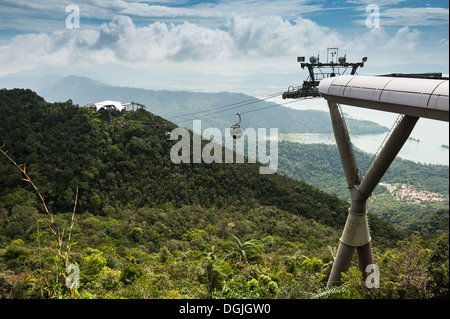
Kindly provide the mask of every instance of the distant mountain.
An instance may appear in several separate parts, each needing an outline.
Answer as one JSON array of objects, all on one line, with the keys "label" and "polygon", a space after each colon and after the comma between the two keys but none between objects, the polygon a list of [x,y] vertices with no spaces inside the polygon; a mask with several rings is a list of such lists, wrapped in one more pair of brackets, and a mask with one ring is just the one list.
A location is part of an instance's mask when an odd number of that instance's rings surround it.
[{"label": "distant mountain", "polygon": [[[108,86],[99,82],[86,78],[72,75],[63,78],[49,86],[37,91],[43,96],[47,97],[56,102],[63,101],[67,100],[70,95],[74,92],[85,92],[86,96],[95,96],[96,92],[98,92],[108,87]],[[81,103],[82,106],[86,103]]]},{"label": "distant mountain", "polygon": [[48,87],[50,87],[56,84],[64,79],[64,76],[53,74],[48,74],[46,75],[33,77],[29,77],[17,75],[12,75],[0,77],[0,88],[12,89],[15,88],[31,89],[35,91],[40,91]]},{"label": "distant mountain", "polygon": [[[86,78],[72,75],[62,78],[58,76],[46,76],[39,78],[29,79],[23,78],[23,85],[19,85],[21,81],[16,77],[13,82],[6,78],[0,78],[0,87],[10,88],[14,87],[29,88],[35,91],[49,101],[66,101],[70,99],[76,104],[84,105],[90,102],[97,102],[105,100],[114,100],[122,102],[136,101],[145,104],[148,111],[165,118],[180,126],[192,129],[192,122],[193,118],[202,119],[202,127],[216,127],[222,129],[227,128],[239,120],[235,113],[252,111],[264,108],[268,109],[243,115],[241,125],[245,128],[278,128],[279,133],[333,133],[330,118],[328,112],[308,110],[296,110],[280,106],[270,102],[262,101],[255,103],[241,103],[245,101],[254,102],[255,98],[246,94],[225,92],[217,93],[203,93],[180,91],[158,91],[135,88],[110,86],[106,84]],[[386,132],[388,128],[381,126],[374,122],[357,120],[349,118],[346,122],[352,134],[373,134]],[[216,112],[216,108],[222,108],[218,111],[228,110],[225,112]]]}]

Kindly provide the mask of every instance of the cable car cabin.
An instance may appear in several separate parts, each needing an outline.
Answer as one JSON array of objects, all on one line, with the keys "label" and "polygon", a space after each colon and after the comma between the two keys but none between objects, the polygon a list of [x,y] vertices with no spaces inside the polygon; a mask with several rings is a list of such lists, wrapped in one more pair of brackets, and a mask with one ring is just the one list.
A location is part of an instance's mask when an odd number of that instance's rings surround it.
[{"label": "cable car cabin", "polygon": [[243,131],[239,124],[235,124],[231,127],[230,132],[230,133],[234,140],[235,139],[240,139],[242,137],[243,133]]},{"label": "cable car cabin", "polygon": [[243,131],[240,125],[241,121],[241,114],[239,113],[236,114],[239,116],[239,122],[236,123],[231,126],[230,131],[231,136],[236,140],[241,138],[243,134]]},{"label": "cable car cabin", "polygon": [[167,131],[165,134],[165,138],[166,140],[170,140],[171,138],[171,132]]}]

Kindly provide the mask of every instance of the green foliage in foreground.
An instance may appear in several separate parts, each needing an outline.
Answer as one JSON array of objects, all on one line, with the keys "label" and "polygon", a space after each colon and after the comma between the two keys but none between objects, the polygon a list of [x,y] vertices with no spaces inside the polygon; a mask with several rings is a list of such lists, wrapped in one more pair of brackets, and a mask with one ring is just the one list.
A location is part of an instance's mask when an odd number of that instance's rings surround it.
[{"label": "green foliage in foreground", "polygon": [[[232,210],[207,209],[197,206],[187,206],[177,209],[166,210],[155,208],[149,208],[116,210],[111,216],[96,216],[88,213],[78,217],[71,236],[78,240],[71,253],[70,262],[80,266],[80,286],[77,291],[79,298],[229,298],[237,299],[267,298],[362,298],[368,293],[374,298],[448,298],[448,232],[425,242],[416,236],[402,240],[395,247],[384,249],[374,248],[375,263],[380,267],[380,288],[368,290],[363,283],[355,259],[351,268],[344,278],[344,284],[341,288],[325,289],[326,281],[330,272],[337,243],[338,234],[334,229],[272,207],[262,207],[246,211]],[[49,230],[42,227],[38,235],[36,226],[31,226],[23,238],[14,240],[3,237],[4,248],[0,249],[0,293],[3,298],[56,298],[69,296],[62,277],[57,287],[52,280],[56,270],[52,246],[54,241]],[[70,213],[55,215],[55,224],[62,228],[69,226]],[[1,214],[2,226],[11,221],[4,209]],[[136,224],[143,231],[138,239],[135,235]],[[44,225],[45,218],[36,212],[34,216]]]}]

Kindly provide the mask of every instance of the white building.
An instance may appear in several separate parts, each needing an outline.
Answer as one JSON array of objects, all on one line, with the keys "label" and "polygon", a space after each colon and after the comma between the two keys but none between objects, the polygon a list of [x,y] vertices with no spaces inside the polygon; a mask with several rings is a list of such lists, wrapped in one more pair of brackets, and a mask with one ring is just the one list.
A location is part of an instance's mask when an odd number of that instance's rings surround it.
[{"label": "white building", "polygon": [[127,107],[134,111],[136,107],[136,109],[140,107],[145,107],[144,105],[136,102],[124,103],[119,102],[117,101],[113,101],[108,100],[104,101],[95,103],[88,103],[84,106],[90,108],[95,108],[97,112],[98,111],[102,109],[106,111],[116,111],[118,112],[127,111]]}]

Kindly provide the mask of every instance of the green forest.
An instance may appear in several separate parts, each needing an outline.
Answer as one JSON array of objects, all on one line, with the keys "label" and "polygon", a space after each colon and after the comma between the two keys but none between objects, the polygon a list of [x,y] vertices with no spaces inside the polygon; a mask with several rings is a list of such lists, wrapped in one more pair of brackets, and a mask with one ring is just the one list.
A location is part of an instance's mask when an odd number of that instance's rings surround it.
[{"label": "green forest", "polygon": [[[369,214],[374,260],[380,269],[380,288],[369,290],[364,284],[355,259],[339,288],[327,289],[326,285],[349,206],[348,202],[332,192],[280,174],[259,175],[259,164],[174,164],[170,159],[170,150],[174,142],[165,140],[164,133],[171,130],[175,125],[143,109],[112,117],[73,105],[72,101],[49,103],[32,91],[19,89],[4,90],[0,91],[0,217],[0,298],[173,299],[327,299],[359,299],[365,296],[382,299],[413,298],[448,298],[449,247],[447,210],[447,222],[438,222],[432,233],[422,231],[430,223],[406,231],[390,224],[373,214]],[[68,288],[65,281],[72,278],[71,264],[79,268],[79,285]]]},{"label": "green forest", "polygon": [[[399,158],[396,158],[381,181],[392,184],[405,184],[413,186],[418,190],[425,190],[442,194],[447,200],[440,202],[433,201],[415,202],[394,198],[382,185],[376,188],[368,204],[369,211],[397,228],[409,233],[416,231],[423,233],[436,233],[440,231],[440,223],[448,221],[449,167],[442,165],[421,164]],[[288,142],[279,142],[279,173],[310,184],[330,194],[334,194],[343,200],[350,201],[350,196],[346,186],[346,182],[337,147],[333,145],[319,144],[303,144]],[[362,177],[369,168],[374,155],[355,149],[355,155]]]}]

